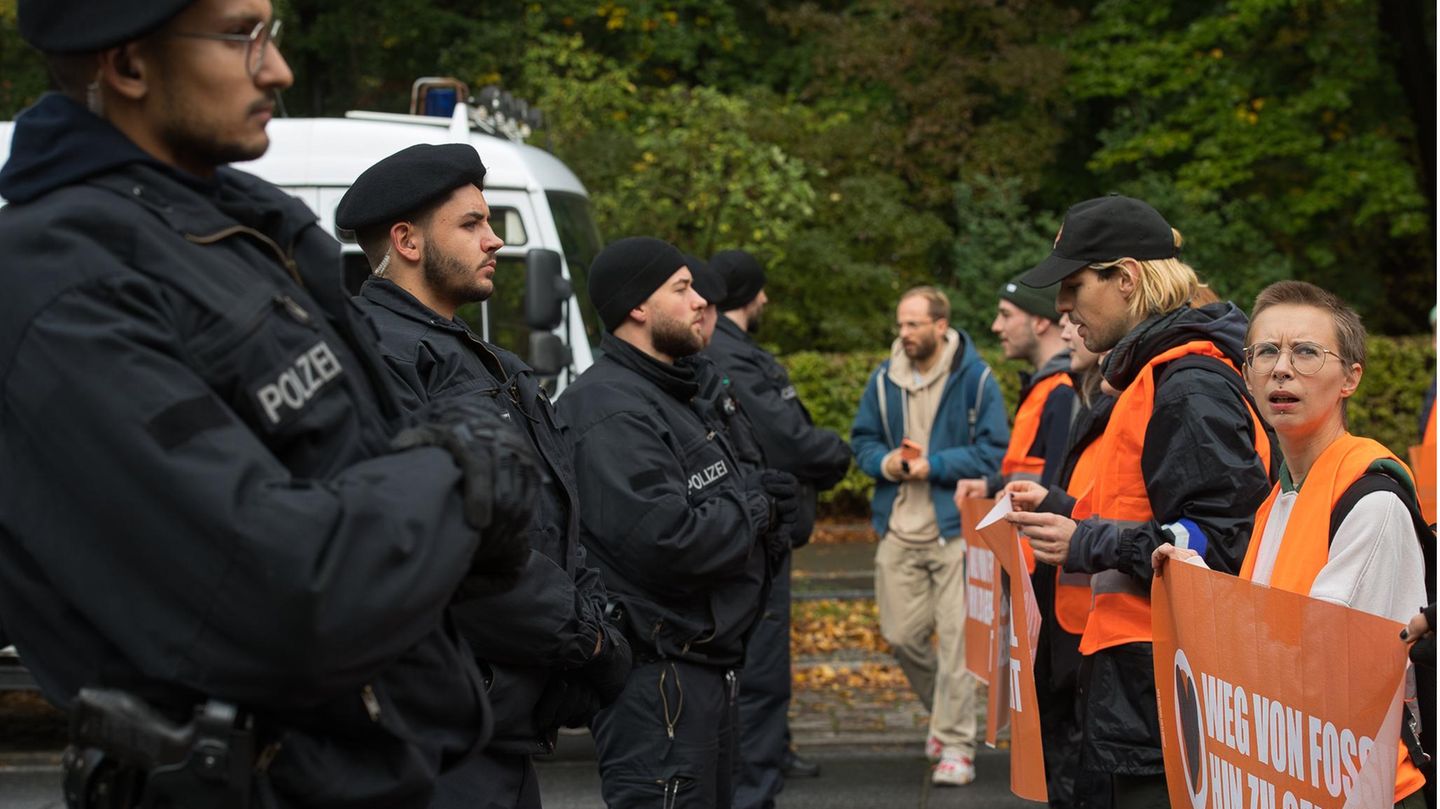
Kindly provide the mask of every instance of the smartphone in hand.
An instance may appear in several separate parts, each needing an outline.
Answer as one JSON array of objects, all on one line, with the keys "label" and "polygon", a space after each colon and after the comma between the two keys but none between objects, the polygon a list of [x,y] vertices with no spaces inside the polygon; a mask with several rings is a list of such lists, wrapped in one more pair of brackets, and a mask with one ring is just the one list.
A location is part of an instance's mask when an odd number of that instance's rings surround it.
[{"label": "smartphone in hand", "polygon": [[902,459],[909,461],[917,460],[921,457],[922,451],[921,445],[909,438],[903,438],[900,450],[900,455]]}]

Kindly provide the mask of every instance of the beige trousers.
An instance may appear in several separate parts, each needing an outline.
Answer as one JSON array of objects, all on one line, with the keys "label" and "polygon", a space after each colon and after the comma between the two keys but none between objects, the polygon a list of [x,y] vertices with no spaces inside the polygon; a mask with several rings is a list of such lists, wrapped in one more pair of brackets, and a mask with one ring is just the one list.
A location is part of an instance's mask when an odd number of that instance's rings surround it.
[{"label": "beige trousers", "polygon": [[[919,544],[907,543],[889,534],[878,545],[876,556],[876,595],[882,635],[892,648],[914,691],[931,715],[929,732],[948,749],[967,756],[974,756],[977,736],[976,681],[964,666],[964,625],[966,614],[963,543],[959,540]],[[932,643],[932,635],[938,635],[938,647]]]}]

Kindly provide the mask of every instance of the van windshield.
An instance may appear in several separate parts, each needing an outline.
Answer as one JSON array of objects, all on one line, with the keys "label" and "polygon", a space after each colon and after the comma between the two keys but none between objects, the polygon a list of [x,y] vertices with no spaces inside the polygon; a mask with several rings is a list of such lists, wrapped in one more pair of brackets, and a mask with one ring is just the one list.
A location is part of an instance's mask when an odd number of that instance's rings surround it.
[{"label": "van windshield", "polygon": [[598,315],[589,298],[587,286],[589,266],[602,247],[601,236],[591,214],[589,202],[583,195],[565,192],[547,191],[546,196],[555,220],[561,244],[590,345],[597,346],[603,333]]}]

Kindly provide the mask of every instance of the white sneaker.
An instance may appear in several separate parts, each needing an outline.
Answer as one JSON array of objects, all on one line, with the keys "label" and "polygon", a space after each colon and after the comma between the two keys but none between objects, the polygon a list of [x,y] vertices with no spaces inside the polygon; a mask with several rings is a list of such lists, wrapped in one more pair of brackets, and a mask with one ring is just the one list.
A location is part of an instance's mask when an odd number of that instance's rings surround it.
[{"label": "white sneaker", "polygon": [[926,741],[925,746],[925,755],[928,761],[933,763],[937,762],[941,759],[944,747],[938,738],[934,736],[929,736]]},{"label": "white sneaker", "polygon": [[932,776],[932,784],[939,786],[961,786],[971,784],[975,779],[976,775],[972,758],[955,752],[945,751],[934,769]]}]

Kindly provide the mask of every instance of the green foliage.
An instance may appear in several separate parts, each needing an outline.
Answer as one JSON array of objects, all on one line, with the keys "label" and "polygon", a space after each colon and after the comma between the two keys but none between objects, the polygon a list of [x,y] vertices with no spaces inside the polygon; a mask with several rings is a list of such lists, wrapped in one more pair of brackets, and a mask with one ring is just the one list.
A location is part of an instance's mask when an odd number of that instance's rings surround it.
[{"label": "green foliage", "polygon": [[[1103,187],[1167,185],[1175,210],[1210,213],[1216,235],[1226,230],[1224,260],[1210,265],[1222,287],[1257,288],[1263,280],[1291,273],[1340,292],[1382,329],[1419,325],[1427,306],[1397,293],[1412,288],[1415,264],[1433,281],[1434,253],[1430,205],[1417,164],[1418,149],[1433,150],[1434,144],[1420,142],[1395,67],[1389,62],[1379,2],[1236,0],[1197,3],[1188,0],[1100,0],[1087,25],[1066,43],[1074,62],[1071,89],[1104,111],[1089,167]],[[1165,211],[1183,232],[1194,228],[1189,220]]]},{"label": "green foliage", "polygon": [[[1350,432],[1376,439],[1406,460],[1409,446],[1419,441],[1419,414],[1426,389],[1435,375],[1435,345],[1430,337],[1371,337],[1368,343],[1367,368],[1360,389],[1351,400],[1348,411]],[[818,424],[848,437],[867,380],[887,353],[882,350],[846,353],[795,352],[781,357],[802,400]],[[822,507],[829,515],[866,516],[874,482],[854,465],[839,486],[822,496]],[[1001,387],[1008,412],[1013,414],[1018,398],[1021,363],[1004,360],[997,348],[981,347],[981,352]]]},{"label": "green foliage", "polygon": [[16,14],[16,0],[0,0],[0,110],[7,111],[3,117],[13,117],[15,112],[33,103],[47,87],[46,71],[41,56],[20,38]]},{"label": "green foliage", "polygon": [[[1300,277],[1342,294],[1379,334],[1421,329],[1434,295],[1434,4],[1386,0],[850,0],[499,0],[461,5],[450,0],[275,0],[296,82],[283,98],[291,115],[336,115],[353,108],[405,111],[415,77],[452,74],[472,87],[497,84],[543,109],[548,124],[533,141],[559,155],[587,184],[606,238],[647,232],[703,254],[737,246],[764,260],[775,300],[762,337],[787,351],[866,351],[889,340],[895,298],[908,286],[932,282],[951,293],[956,325],[984,334],[1002,281],[1042,258],[1068,206],[1113,190],[1152,201],[1186,236],[1185,258],[1223,295],[1245,305],[1264,284]],[[43,61],[17,37],[14,0],[0,0],[0,117],[12,117],[47,86]]]},{"label": "green foliage", "polygon": [[1420,414],[1426,390],[1435,377],[1435,341],[1429,336],[1387,338],[1372,336],[1367,345],[1366,369],[1359,388],[1350,401],[1347,413],[1350,433],[1378,440],[1408,464],[1408,448],[1420,441]]},{"label": "green foliage", "polygon": [[1005,282],[1043,260],[1050,253],[1061,218],[1050,212],[1032,212],[1023,200],[1017,180],[995,180],[982,175],[956,187],[957,233],[952,247],[954,267],[951,282],[952,322],[973,334],[986,334],[995,316],[999,292]]}]

